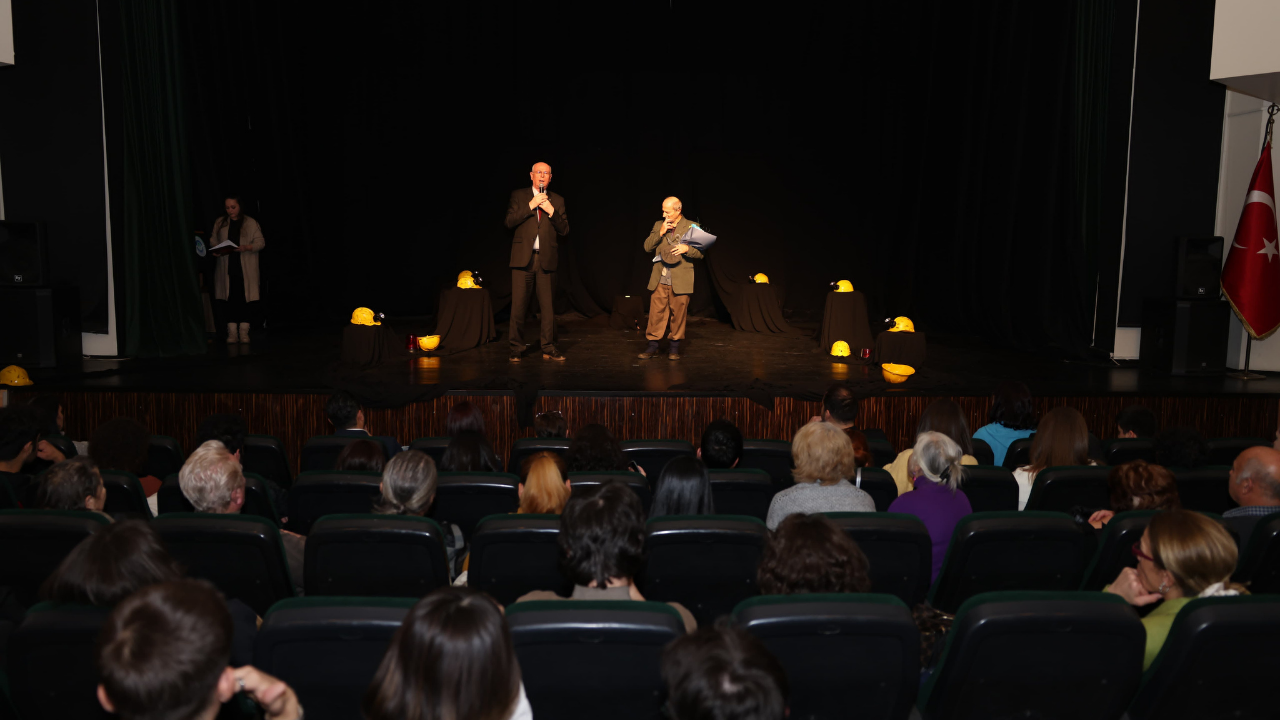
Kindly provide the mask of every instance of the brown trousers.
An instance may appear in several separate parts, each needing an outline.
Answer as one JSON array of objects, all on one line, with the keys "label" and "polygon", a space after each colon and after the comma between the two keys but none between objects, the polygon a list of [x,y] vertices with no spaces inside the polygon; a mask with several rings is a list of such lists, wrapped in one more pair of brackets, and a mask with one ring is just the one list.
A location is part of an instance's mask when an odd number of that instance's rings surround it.
[{"label": "brown trousers", "polygon": [[670,340],[678,341],[684,338],[690,294],[673,294],[671,285],[659,284],[651,295],[650,311],[646,334],[648,341],[659,341],[665,333],[670,315]]}]

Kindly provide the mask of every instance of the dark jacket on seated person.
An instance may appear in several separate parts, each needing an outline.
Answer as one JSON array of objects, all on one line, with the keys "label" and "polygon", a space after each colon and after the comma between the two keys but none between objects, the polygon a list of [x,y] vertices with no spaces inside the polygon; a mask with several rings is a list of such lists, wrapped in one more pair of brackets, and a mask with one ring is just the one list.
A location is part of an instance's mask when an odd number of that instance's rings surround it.
[{"label": "dark jacket on seated person", "polygon": [[390,460],[394,455],[402,450],[402,447],[396,439],[388,436],[372,436],[365,430],[357,428],[352,428],[334,432],[333,435],[341,437],[348,437],[371,438],[379,442],[383,445],[386,455],[386,459]]}]

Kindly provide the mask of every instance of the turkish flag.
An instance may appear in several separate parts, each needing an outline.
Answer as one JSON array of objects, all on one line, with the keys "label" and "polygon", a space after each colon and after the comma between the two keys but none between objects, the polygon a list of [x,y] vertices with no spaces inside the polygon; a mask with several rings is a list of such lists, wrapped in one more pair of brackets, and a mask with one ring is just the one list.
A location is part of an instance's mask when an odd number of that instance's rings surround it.
[{"label": "turkish flag", "polygon": [[1252,338],[1262,339],[1272,334],[1280,325],[1280,256],[1271,160],[1271,145],[1268,141],[1254,170],[1246,200],[1221,276],[1221,289]]}]

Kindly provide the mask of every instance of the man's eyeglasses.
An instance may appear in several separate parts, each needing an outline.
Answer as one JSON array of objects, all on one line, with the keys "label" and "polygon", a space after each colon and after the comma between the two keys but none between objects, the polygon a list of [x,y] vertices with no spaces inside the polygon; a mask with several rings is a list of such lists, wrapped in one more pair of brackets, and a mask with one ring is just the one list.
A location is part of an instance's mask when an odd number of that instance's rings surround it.
[{"label": "man's eyeglasses", "polygon": [[1155,559],[1141,550],[1140,541],[1131,546],[1131,551],[1134,556],[1142,560],[1146,560],[1150,562],[1154,563]]}]

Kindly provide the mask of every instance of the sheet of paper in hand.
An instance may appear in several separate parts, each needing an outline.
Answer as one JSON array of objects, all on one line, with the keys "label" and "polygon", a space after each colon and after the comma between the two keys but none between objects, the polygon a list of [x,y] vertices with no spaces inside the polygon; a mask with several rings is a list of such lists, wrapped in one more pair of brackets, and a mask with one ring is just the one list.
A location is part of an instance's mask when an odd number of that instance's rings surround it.
[{"label": "sheet of paper in hand", "polygon": [[239,246],[229,240],[224,240],[223,242],[208,249],[212,251],[218,250],[224,248],[234,248]]},{"label": "sheet of paper in hand", "polygon": [[686,244],[699,250],[703,251],[711,247],[716,242],[717,236],[708,233],[704,231],[697,225],[693,225],[689,229],[681,238],[679,242]]}]

